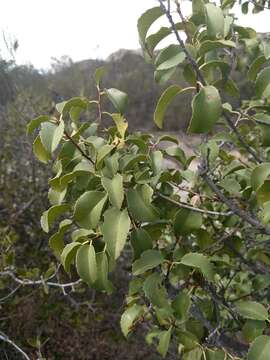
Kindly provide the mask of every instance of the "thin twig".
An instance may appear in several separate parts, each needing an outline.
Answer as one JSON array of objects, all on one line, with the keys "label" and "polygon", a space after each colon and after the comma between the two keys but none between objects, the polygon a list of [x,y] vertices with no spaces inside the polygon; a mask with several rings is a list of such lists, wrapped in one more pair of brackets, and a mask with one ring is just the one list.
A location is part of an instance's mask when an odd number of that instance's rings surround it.
[{"label": "thin twig", "polygon": [[94,165],[94,161],[84,152],[81,148],[74,140],[65,130],[64,133],[65,135],[72,143],[79,151],[84,157]]},{"label": "thin twig", "polygon": [[199,173],[199,174],[206,183],[211,189],[219,198],[223,203],[225,203],[232,212],[234,214],[238,216],[264,234],[270,235],[270,228],[269,228],[265,226],[254,216],[238,207],[234,202],[226,197],[212,180],[207,174],[207,169],[203,164],[198,167]]},{"label": "thin twig", "polygon": [[213,211],[197,208],[182,202],[174,200],[160,193],[158,193],[158,196],[162,198],[179,207],[191,210],[192,211],[202,213],[207,215],[216,216],[230,216],[234,213],[231,211],[225,212],[221,212]]},{"label": "thin twig", "polygon": [[12,271],[8,270],[5,271],[1,272],[0,273],[0,277],[8,276],[12,278],[13,280],[19,284],[23,285],[43,285],[45,284],[49,286],[62,288],[63,289],[68,287],[72,287],[82,282],[81,278],[76,281],[68,283],[61,284],[61,283],[47,281],[44,279],[37,280],[23,279],[18,278]]},{"label": "thin twig", "polygon": [[158,0],[161,8],[164,12],[166,14],[167,18],[171,25],[173,31],[175,35],[177,40],[186,56],[188,60],[192,66],[195,71],[197,76],[197,80],[201,82],[204,85],[206,85],[206,82],[196,62],[192,56],[186,48],[184,43],[179,34],[170,12],[167,10],[165,5],[163,4],[162,0]]},{"label": "thin twig", "polygon": [[4,342],[8,343],[16,349],[25,359],[30,360],[30,358],[21,348],[6,335],[1,331],[0,332],[0,340],[4,341]]}]

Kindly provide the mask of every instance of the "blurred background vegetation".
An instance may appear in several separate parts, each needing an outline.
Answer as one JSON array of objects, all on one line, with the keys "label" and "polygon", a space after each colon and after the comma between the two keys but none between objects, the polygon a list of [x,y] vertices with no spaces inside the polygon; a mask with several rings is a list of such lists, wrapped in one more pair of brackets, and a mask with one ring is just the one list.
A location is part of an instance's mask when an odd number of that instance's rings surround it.
[{"label": "blurred background vegetation", "polygon": [[[32,152],[32,138],[26,137],[26,125],[29,120],[41,114],[47,114],[52,111],[54,104],[75,96],[85,96],[92,100],[97,95],[92,78],[96,68],[104,65],[107,69],[103,87],[115,87],[129,94],[129,107],[127,118],[130,130],[139,130],[156,131],[152,119],[156,102],[164,87],[154,81],[152,65],[146,63],[138,51],[119,50],[105,61],[97,60],[86,60],[75,63],[68,57],[54,59],[50,72],[41,72],[30,66],[17,66],[14,58],[7,60],[0,57],[0,131],[1,135],[0,148],[0,272],[7,266],[14,268],[18,276],[34,279],[49,275],[55,270],[56,262],[48,248],[48,236],[42,232],[39,221],[41,213],[48,207],[47,192],[47,183],[50,175],[46,166],[36,162]],[[62,359],[159,359],[155,351],[146,345],[142,335],[138,334],[127,342],[120,333],[119,321],[122,310],[127,277],[126,265],[127,259],[123,258],[114,280],[117,290],[110,298],[82,287],[79,291],[66,293],[59,289],[36,286],[17,286],[10,278],[0,277],[0,330],[11,338],[33,358]],[[190,110],[186,105],[188,100],[183,96],[168,111],[165,130],[180,134],[189,119]],[[20,355],[8,343],[0,342],[0,359],[20,359]],[[249,90],[245,79],[238,75],[237,82],[242,94]],[[179,72],[176,72],[170,81],[184,84]],[[68,277],[59,271],[60,282],[69,281]],[[109,104],[104,104],[104,109],[112,111]]]}]

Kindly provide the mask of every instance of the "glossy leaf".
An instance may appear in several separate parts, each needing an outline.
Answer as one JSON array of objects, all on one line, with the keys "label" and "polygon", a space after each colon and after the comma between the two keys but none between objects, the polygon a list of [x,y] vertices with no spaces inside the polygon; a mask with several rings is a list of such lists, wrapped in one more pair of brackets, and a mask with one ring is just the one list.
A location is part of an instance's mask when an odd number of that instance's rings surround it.
[{"label": "glossy leaf", "polygon": [[104,222],[101,227],[101,231],[103,235],[107,248],[109,254],[113,259],[117,259],[120,255],[125,245],[130,226],[130,220],[126,209],[122,211],[122,212],[115,208],[111,208],[104,213]]},{"label": "glossy leaf", "polygon": [[97,277],[97,270],[96,257],[95,250],[92,244],[85,244],[81,246],[77,252],[76,257],[76,267],[78,274],[82,280],[88,284],[89,285],[93,284],[96,281]]},{"label": "glossy leaf", "polygon": [[41,136],[37,136],[33,144],[33,151],[35,155],[38,160],[44,163],[46,163],[51,159],[51,155],[50,154],[46,149],[42,143],[40,137]]},{"label": "glossy leaf", "polygon": [[50,154],[55,151],[59,144],[63,136],[64,132],[64,122],[62,121],[57,125],[48,122],[44,122],[41,124],[40,137],[41,141],[44,147]]},{"label": "glossy leaf", "polygon": [[172,101],[175,97],[177,95],[183,92],[190,90],[190,88],[182,89],[180,86],[176,85],[172,85],[164,91],[159,100],[156,107],[154,115],[154,121],[159,128],[163,128],[163,119],[168,106]]},{"label": "glossy leaf", "polygon": [[213,129],[214,126],[219,119],[222,113],[222,105],[219,93],[215,87],[211,86],[204,86],[200,91],[193,99],[192,104],[192,116],[189,127],[188,132],[191,133],[204,133],[208,132]]},{"label": "glossy leaf", "polygon": [[103,192],[95,191],[88,191],[79,197],[75,204],[74,211],[74,218],[77,223],[82,227],[86,229],[91,229],[95,228],[98,224],[100,219],[103,208],[108,197]]}]

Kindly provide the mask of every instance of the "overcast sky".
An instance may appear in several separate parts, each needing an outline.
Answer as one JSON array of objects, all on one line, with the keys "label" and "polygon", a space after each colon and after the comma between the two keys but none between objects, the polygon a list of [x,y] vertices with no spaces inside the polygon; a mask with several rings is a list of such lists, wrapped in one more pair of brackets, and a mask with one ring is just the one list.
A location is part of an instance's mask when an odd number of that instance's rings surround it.
[{"label": "overcast sky", "polygon": [[[75,61],[90,58],[105,58],[110,54],[120,48],[126,48],[130,49],[139,47],[136,25],[138,17],[147,9],[158,4],[156,0],[1,0],[0,29],[18,39],[19,47],[16,57],[18,63],[31,63],[38,68],[49,68],[52,57],[59,58],[63,55],[68,55]],[[270,10],[264,14],[248,15],[239,15],[241,25],[253,27],[260,32],[270,32]],[[190,2],[185,1],[183,8],[185,15],[189,15]]]}]

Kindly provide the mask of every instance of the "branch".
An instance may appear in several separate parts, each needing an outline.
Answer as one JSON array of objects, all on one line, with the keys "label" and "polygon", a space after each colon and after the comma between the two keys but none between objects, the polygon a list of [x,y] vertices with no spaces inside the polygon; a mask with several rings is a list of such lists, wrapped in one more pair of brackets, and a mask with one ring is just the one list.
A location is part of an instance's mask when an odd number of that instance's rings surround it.
[{"label": "branch", "polygon": [[226,197],[212,180],[207,174],[207,167],[204,166],[206,165],[201,164],[198,168],[198,173],[210,188],[219,198],[223,203],[225,203],[232,212],[234,214],[238,216],[264,234],[270,235],[270,228],[265,226],[254,216],[238,207],[238,205],[233,202]]},{"label": "branch", "polygon": [[10,276],[8,277],[10,277],[17,283],[24,286],[25,285],[34,285],[34,286],[38,285],[42,285],[46,284],[46,285],[54,287],[58,287],[64,289],[68,287],[72,287],[82,282],[81,278],[76,281],[68,283],[61,284],[61,283],[47,281],[43,279],[38,280],[22,279],[18,278],[12,271],[8,270],[1,272],[0,273],[0,277]]},{"label": "branch", "polygon": [[65,130],[64,133],[65,135],[72,143],[79,151],[82,155],[83,156],[94,165],[94,162],[82,149],[74,140]]},{"label": "branch", "polygon": [[240,133],[228,114],[224,111],[223,114],[229,126],[237,137],[239,141],[242,145],[247,151],[249,153],[250,153],[257,163],[262,163],[262,161],[257,154],[246,142]]},{"label": "branch", "polygon": [[4,342],[8,343],[16,349],[25,359],[30,360],[31,360],[29,356],[15,343],[6,335],[1,331],[0,332],[0,340],[4,341]]},{"label": "branch", "polygon": [[196,62],[192,56],[186,48],[184,43],[179,34],[177,30],[169,9],[166,9],[166,7],[163,3],[162,0],[158,0],[161,8],[164,12],[166,14],[167,18],[171,25],[173,31],[175,35],[177,40],[185,54],[188,60],[192,66],[197,76],[197,80],[201,82],[204,85],[206,85],[206,82]]},{"label": "branch", "polygon": [[[207,83],[196,61],[189,52],[186,48],[184,43],[182,39],[180,37],[172,17],[169,11],[163,3],[162,0],[158,0],[160,4],[161,9],[163,10],[167,17],[170,23],[177,40],[186,55],[187,58],[193,69],[196,73],[197,77],[197,80],[201,82],[203,86],[207,85]],[[261,160],[256,153],[245,141],[228,115],[224,111],[224,116],[229,126],[233,131],[244,148],[250,153],[257,163],[261,163],[262,161]],[[181,14],[180,16],[183,17],[183,16],[180,9],[180,13],[179,11],[180,7],[177,6],[177,11]],[[186,29],[184,25],[184,30],[187,37],[189,36],[188,31],[187,33]],[[178,1],[176,0],[176,6]]]},{"label": "branch", "polygon": [[232,211],[224,212],[220,212],[207,210],[194,207],[185,203],[176,201],[160,193],[158,193],[158,196],[181,208],[183,208],[188,209],[192,211],[201,213],[212,216],[230,216],[234,213]]}]

